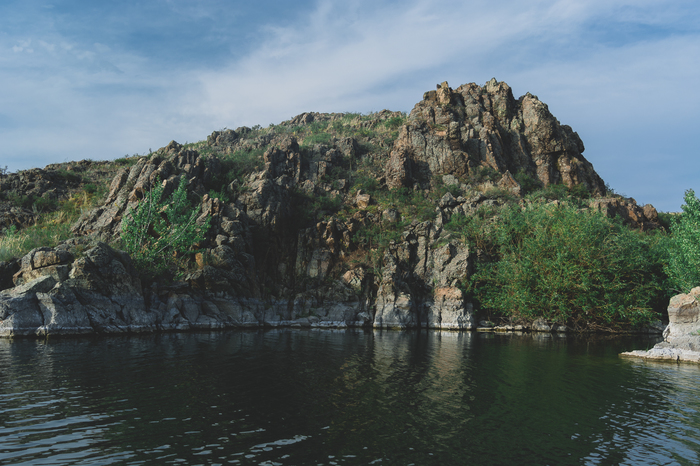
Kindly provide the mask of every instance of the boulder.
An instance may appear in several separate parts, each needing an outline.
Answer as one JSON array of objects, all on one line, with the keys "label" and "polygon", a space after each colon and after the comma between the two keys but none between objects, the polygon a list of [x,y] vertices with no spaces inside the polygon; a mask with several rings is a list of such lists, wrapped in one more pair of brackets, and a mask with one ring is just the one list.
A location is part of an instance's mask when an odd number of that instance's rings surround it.
[{"label": "boulder", "polygon": [[668,309],[669,323],[663,333],[664,341],[656,345],[648,351],[637,350],[620,354],[624,357],[637,357],[652,360],[667,360],[681,362],[691,362],[700,363],[700,286],[692,289],[690,293],[677,295],[671,298]]}]

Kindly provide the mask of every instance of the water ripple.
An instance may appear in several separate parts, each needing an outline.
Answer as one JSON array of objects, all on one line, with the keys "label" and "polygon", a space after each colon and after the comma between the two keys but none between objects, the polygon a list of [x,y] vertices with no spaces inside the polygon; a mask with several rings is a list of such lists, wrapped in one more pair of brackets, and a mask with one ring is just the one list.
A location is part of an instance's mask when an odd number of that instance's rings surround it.
[{"label": "water ripple", "polygon": [[24,341],[0,342],[0,464],[296,464],[696,464],[700,459],[700,371],[697,367],[636,363],[616,358],[619,351],[632,349],[629,342],[618,340],[602,342],[524,336],[518,337],[442,332],[275,331],[110,338],[102,340],[62,340],[46,343]]}]

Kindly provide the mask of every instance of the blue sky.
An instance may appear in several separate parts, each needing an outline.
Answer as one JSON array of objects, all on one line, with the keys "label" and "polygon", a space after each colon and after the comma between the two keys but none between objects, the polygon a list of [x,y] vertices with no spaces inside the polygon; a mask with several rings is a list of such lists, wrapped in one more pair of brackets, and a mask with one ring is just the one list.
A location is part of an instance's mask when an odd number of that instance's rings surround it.
[{"label": "blue sky", "polygon": [[225,1],[221,0],[79,1],[2,0],[0,11],[0,165],[10,171],[87,158],[102,160],[155,150],[173,140],[183,143],[202,140],[215,129],[278,123],[306,111],[330,112],[396,110],[408,111],[437,83],[447,80],[453,87],[469,82],[482,84],[494,77],[511,85],[516,98],[528,92],[539,96],[562,123],[574,127],[586,145],[585,155],[608,184],[617,191],[665,211],[678,211],[686,188],[700,192],[700,159],[696,140],[700,132],[700,5],[696,0],[486,1],[373,0],[369,1]]}]

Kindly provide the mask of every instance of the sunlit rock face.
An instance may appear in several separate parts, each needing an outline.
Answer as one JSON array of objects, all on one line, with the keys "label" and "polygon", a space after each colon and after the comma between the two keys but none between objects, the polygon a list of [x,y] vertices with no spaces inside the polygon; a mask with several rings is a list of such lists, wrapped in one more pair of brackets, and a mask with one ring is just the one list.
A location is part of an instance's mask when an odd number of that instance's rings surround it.
[{"label": "sunlit rock face", "polygon": [[622,354],[626,356],[656,360],[664,360],[683,361],[700,363],[700,287],[695,287],[687,294],[680,294],[671,298],[668,309],[669,323],[663,333],[664,340],[649,351],[635,351]]},{"label": "sunlit rock face", "polygon": [[605,192],[605,184],[582,154],[585,148],[579,136],[569,126],[560,124],[545,104],[529,93],[516,100],[508,84],[493,79],[481,87],[473,83],[462,85],[454,90],[445,82],[437,86],[437,90],[426,92],[423,99],[411,111],[408,124],[402,128],[386,167],[387,184],[392,187],[429,183],[433,176],[449,174],[459,177],[466,177],[482,167],[488,167],[502,174],[524,172],[539,179],[545,185],[562,183],[568,187],[583,185],[591,194],[600,195]]}]

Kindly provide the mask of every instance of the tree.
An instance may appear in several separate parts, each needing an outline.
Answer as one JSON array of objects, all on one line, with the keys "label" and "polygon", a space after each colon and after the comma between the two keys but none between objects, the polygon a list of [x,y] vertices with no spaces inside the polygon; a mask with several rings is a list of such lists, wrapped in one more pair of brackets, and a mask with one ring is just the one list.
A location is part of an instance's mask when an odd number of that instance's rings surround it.
[{"label": "tree", "polygon": [[685,193],[685,203],[682,207],[682,213],[673,218],[671,224],[671,234],[670,261],[666,270],[676,291],[683,292],[689,292],[693,287],[700,286],[700,201],[696,196],[693,190],[689,189]]},{"label": "tree", "polygon": [[[666,298],[666,277],[662,269],[667,262],[665,235],[651,235],[628,228],[619,221],[607,218],[600,213],[588,210],[579,210],[576,206],[567,204],[558,205],[536,204],[523,209],[518,206],[503,209],[493,221],[486,224],[490,249],[500,259],[495,262],[477,264],[477,270],[471,280],[470,291],[485,308],[515,319],[533,320],[539,318],[562,323],[578,329],[609,329],[627,325],[637,326],[646,324],[658,317],[656,310],[662,308]],[[465,235],[470,243],[480,235],[465,222]]]},{"label": "tree", "polygon": [[203,240],[206,232],[210,226],[210,216],[200,225],[196,221],[200,209],[191,206],[187,198],[185,176],[180,178],[178,187],[167,200],[162,200],[164,187],[157,178],[151,189],[135,209],[129,209],[122,223],[122,240],[125,248],[130,254],[140,270],[157,274],[162,272],[174,264],[175,258],[193,253],[192,247]]}]

